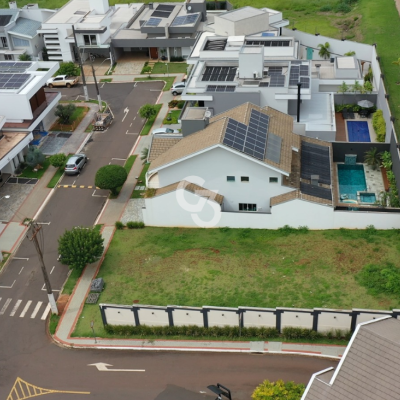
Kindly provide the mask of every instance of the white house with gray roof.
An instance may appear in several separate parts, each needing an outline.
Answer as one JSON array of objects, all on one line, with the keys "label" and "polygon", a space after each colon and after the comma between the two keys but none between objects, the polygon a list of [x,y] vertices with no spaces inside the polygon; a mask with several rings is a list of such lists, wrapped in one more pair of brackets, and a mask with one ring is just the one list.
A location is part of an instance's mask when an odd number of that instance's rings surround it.
[{"label": "white house with gray roof", "polygon": [[44,45],[43,39],[38,32],[43,22],[47,20],[56,11],[45,9],[40,9],[37,4],[30,4],[21,8],[17,8],[17,3],[14,1],[9,3],[11,9],[0,9],[0,61],[17,61],[19,56],[25,53],[30,55],[33,60],[37,60],[42,59],[42,52]]}]

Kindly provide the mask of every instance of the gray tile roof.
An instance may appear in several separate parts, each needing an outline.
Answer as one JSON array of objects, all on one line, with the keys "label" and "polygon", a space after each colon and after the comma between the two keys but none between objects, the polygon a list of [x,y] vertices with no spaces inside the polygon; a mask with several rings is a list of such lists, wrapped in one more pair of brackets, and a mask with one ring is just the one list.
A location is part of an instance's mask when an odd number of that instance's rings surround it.
[{"label": "gray tile roof", "polygon": [[27,36],[31,38],[35,37],[37,35],[37,31],[41,26],[41,22],[28,19],[24,18],[20,18],[16,21],[16,25],[8,32],[12,34],[17,34]]},{"label": "gray tile roof", "polygon": [[353,342],[349,346],[347,352],[338,367],[334,379],[327,381],[323,375],[316,375],[309,385],[308,392],[303,396],[303,400],[398,400],[400,396],[400,321],[393,318],[378,320],[366,325],[361,325],[353,338]]}]

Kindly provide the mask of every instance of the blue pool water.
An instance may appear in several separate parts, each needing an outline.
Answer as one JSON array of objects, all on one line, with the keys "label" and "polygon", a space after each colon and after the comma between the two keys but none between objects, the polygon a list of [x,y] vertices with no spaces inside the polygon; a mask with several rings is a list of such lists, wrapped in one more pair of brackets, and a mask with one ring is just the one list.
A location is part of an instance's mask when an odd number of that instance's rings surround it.
[{"label": "blue pool water", "polygon": [[369,124],[365,121],[346,121],[347,123],[348,136],[349,142],[371,142],[370,137],[368,125]]},{"label": "blue pool water", "polygon": [[361,203],[372,203],[372,204],[376,202],[376,197],[375,193],[361,193],[360,195],[360,199]]},{"label": "blue pool water", "polygon": [[365,177],[364,166],[360,164],[353,165],[337,164],[338,169],[339,191],[341,196],[346,195],[348,199],[357,200],[357,191],[366,191],[366,181]]}]

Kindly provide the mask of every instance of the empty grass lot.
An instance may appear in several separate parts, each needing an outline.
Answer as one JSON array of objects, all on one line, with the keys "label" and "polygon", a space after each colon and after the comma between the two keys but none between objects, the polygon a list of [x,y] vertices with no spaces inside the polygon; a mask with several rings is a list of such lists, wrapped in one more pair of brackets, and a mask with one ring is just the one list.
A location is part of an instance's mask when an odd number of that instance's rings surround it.
[{"label": "empty grass lot", "polygon": [[89,109],[88,107],[83,107],[77,106],[70,119],[70,124],[64,124],[60,123],[60,120],[56,120],[58,121],[50,128],[50,131],[71,131],[75,130],[87,113]]},{"label": "empty grass lot", "polygon": [[[172,63],[158,62],[156,63],[155,63],[151,73],[154,74],[159,74],[178,73],[185,73],[186,75],[188,65],[185,63]],[[168,64],[168,70],[166,65],[164,64]]]}]

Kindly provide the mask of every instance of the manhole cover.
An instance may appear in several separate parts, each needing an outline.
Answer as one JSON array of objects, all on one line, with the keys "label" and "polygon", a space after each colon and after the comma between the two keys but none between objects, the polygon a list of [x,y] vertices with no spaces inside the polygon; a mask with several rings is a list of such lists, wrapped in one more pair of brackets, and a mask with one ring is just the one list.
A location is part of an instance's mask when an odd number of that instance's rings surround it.
[{"label": "manhole cover", "polygon": [[100,295],[100,293],[90,293],[87,298],[86,303],[89,304],[96,304]]}]

